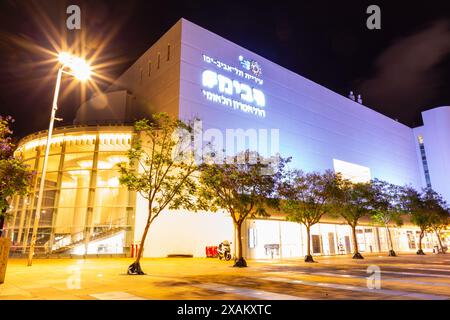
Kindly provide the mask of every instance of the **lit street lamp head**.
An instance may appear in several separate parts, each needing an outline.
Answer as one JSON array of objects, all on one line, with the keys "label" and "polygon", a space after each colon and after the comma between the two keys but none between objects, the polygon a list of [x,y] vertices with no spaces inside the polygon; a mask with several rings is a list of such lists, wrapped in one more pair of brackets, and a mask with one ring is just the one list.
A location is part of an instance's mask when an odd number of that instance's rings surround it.
[{"label": "lit street lamp head", "polygon": [[81,81],[85,81],[89,79],[91,74],[91,68],[88,62],[83,59],[79,57],[74,56],[66,52],[62,52],[58,54],[58,58],[61,64],[70,68],[72,75]]}]

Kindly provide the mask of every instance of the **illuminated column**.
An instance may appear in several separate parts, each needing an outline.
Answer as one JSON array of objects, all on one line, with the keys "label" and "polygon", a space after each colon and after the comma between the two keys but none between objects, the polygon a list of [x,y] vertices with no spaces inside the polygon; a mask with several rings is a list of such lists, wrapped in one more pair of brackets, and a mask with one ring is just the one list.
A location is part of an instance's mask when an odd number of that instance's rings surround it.
[{"label": "illuminated column", "polygon": [[87,254],[88,245],[94,230],[93,225],[93,212],[94,208],[95,192],[97,184],[98,157],[99,153],[99,144],[100,142],[99,135],[97,132],[95,143],[93,160],[90,177],[89,185],[89,189],[86,213],[84,228],[84,236],[85,250],[85,254]]},{"label": "illuminated column", "polygon": [[51,229],[51,233],[49,243],[49,247],[51,253],[53,247],[55,236],[55,232],[56,228],[55,227],[57,219],[58,210],[60,197],[62,180],[64,163],[65,158],[66,146],[66,142],[63,142],[61,148],[60,160],[59,162],[58,169],[58,173],[56,186],[56,190],[54,204],[54,209],[52,219]]},{"label": "illuminated column", "polygon": [[[5,237],[9,237],[13,241],[16,220],[18,208],[19,200],[20,196],[17,195],[13,197],[13,218],[11,222],[12,223],[6,223],[7,227],[5,231]],[[11,235],[11,236],[8,235],[12,234]]]},{"label": "illuminated column", "polygon": [[379,228],[377,227],[373,228],[375,229],[375,233],[377,248],[378,249],[377,252],[381,252],[382,251],[380,239],[379,232]]},{"label": "illuminated column", "polygon": [[23,201],[20,215],[19,222],[18,234],[17,236],[16,243],[20,243],[22,239],[23,230],[26,213],[29,204],[29,200],[27,196],[23,197]]},{"label": "illuminated column", "polygon": [[[27,248],[29,233],[33,216],[34,205],[36,201],[37,194],[38,188],[38,180],[37,175],[32,179],[34,179],[32,192],[30,197],[28,211],[27,209],[28,215],[26,221],[26,227],[23,241],[23,245],[22,252],[25,253]],[[38,146],[36,153],[36,158],[34,168],[34,172],[38,172],[39,167],[40,157],[42,150],[45,146],[41,146],[40,149]]]},{"label": "illuminated column", "polygon": [[[72,228],[71,235],[72,243],[80,240],[81,239],[77,236],[79,232],[83,231],[84,225],[83,227],[85,212],[86,214],[84,207],[75,207],[74,209],[72,221]],[[77,188],[75,196],[75,206],[79,206],[84,204],[84,188],[86,184],[86,178],[82,175],[84,174],[80,174],[75,176],[77,183]]]},{"label": "illuminated column", "polygon": [[278,221],[279,227],[279,258],[282,259],[282,232],[281,221]]},{"label": "illuminated column", "polygon": [[[131,256],[131,246],[134,241],[134,235],[136,220],[136,205],[137,191],[128,191],[128,205],[126,209],[126,220],[125,237],[124,250],[127,256]],[[139,168],[138,162],[134,162],[134,170],[137,172]],[[135,130],[132,134],[136,134]]]}]

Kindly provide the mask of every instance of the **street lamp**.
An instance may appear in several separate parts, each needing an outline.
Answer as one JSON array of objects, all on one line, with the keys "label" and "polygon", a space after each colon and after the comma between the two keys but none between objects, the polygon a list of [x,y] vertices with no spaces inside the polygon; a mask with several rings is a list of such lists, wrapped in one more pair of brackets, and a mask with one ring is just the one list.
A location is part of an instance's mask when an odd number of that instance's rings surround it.
[{"label": "street lamp", "polygon": [[72,55],[66,52],[61,52],[58,56],[58,58],[60,65],[58,69],[57,77],[52,106],[52,110],[50,120],[46,144],[39,190],[35,216],[28,259],[28,266],[31,266],[34,253],[41,210],[43,198],[43,194],[45,185],[46,172],[51,142],[51,138],[55,119],[57,119],[55,116],[57,108],[57,102],[60,89],[61,79],[63,73],[70,75],[81,81],[85,81],[89,79],[91,74],[91,68],[88,62],[81,58]]}]

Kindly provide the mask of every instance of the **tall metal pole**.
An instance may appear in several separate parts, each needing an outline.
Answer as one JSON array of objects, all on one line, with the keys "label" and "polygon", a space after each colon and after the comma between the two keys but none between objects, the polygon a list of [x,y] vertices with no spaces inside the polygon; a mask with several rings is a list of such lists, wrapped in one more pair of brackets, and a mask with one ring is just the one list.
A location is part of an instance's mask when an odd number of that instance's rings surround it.
[{"label": "tall metal pole", "polygon": [[45,153],[43,163],[42,171],[39,190],[37,202],[34,222],[32,235],[29,253],[28,258],[28,266],[31,266],[36,242],[39,223],[44,191],[46,174],[48,159],[50,150],[51,140],[56,112],[57,108],[57,102],[60,89],[60,86],[63,69],[62,65],[58,70],[58,71],[55,89],[52,106],[52,109],[47,137]]}]

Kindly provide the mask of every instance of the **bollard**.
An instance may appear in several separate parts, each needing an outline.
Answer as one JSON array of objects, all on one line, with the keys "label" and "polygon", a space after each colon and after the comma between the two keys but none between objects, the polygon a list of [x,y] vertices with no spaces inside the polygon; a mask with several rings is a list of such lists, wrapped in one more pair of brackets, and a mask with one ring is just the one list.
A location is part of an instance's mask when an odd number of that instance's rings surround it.
[{"label": "bollard", "polygon": [[11,240],[8,238],[0,238],[0,284],[4,283],[6,272],[7,265],[10,247],[11,245]]}]

